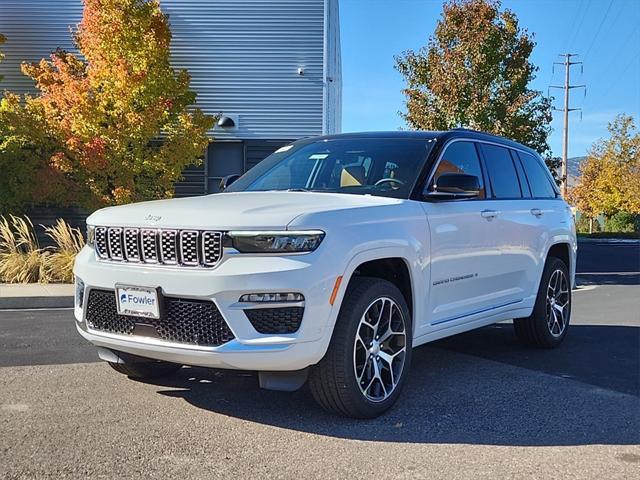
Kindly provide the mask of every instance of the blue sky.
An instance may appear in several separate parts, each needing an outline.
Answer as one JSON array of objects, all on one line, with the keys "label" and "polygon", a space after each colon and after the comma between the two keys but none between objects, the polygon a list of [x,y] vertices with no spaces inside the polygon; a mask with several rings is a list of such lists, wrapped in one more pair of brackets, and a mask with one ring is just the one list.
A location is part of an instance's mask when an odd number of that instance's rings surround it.
[{"label": "blue sky", "polygon": [[[607,123],[622,111],[633,115],[640,124],[640,0],[504,0],[503,6],[515,12],[523,27],[534,33],[537,44],[531,59],[539,68],[533,87],[546,93],[549,84],[563,84],[562,66],[557,66],[552,75],[552,63],[561,60],[556,54],[568,52],[580,54],[585,67],[582,75],[579,66],[572,69],[572,84],[587,84],[587,97],[578,89],[572,90],[571,107],[582,107],[582,120],[579,112],[570,113],[569,157],[584,155],[593,142],[606,135]],[[407,49],[417,49],[426,44],[441,13],[443,3],[439,0],[340,0],[343,82],[343,131],[380,130],[395,130],[405,125],[398,112],[404,108],[403,80],[394,68],[393,56]],[[562,135],[562,113],[555,112],[550,142],[554,155],[561,155]],[[562,90],[552,90],[557,108],[562,106]]]}]

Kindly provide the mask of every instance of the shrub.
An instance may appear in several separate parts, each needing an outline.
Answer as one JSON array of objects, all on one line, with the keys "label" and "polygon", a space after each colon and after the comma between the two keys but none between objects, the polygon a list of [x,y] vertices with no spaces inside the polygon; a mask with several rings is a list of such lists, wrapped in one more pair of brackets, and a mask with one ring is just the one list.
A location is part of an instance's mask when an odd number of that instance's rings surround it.
[{"label": "shrub", "polygon": [[623,211],[621,211],[605,219],[605,231],[610,232],[631,232],[638,231],[640,215],[635,214]]},{"label": "shrub", "polygon": [[27,283],[46,282],[48,278],[44,266],[47,253],[39,247],[34,231],[32,222],[26,217],[21,217],[10,215],[10,218],[0,217],[0,281],[8,283]]},{"label": "shrub", "polygon": [[593,233],[601,231],[600,224],[597,219],[593,219],[593,221],[591,224],[591,219],[584,215],[580,215],[576,221],[576,229],[578,233]]},{"label": "shrub", "polygon": [[48,158],[55,152],[56,142],[47,134],[43,110],[32,98],[27,97],[23,100],[17,95],[6,92],[0,103],[0,211],[20,212],[27,203],[57,202],[74,194],[73,186],[58,172],[54,171],[48,163]]},{"label": "shrub", "polygon": [[51,251],[45,258],[44,264],[47,275],[50,280],[55,282],[70,283],[74,282],[73,270],[73,266],[76,256],[84,246],[85,242],[81,232],[78,228],[73,228],[62,219],[58,219],[56,225],[49,227],[43,226],[47,235],[53,240],[56,246]]}]

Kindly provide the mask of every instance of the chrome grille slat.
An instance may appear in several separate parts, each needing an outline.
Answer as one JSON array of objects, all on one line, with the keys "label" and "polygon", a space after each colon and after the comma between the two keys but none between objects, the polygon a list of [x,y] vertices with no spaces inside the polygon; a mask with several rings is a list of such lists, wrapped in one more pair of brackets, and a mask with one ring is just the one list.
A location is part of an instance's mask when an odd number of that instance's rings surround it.
[{"label": "chrome grille slat", "polygon": [[218,263],[222,255],[222,233],[220,232],[204,231],[201,236],[202,263],[207,266],[213,266]]},{"label": "chrome grille slat", "polygon": [[118,227],[109,227],[107,233],[107,237],[108,249],[109,257],[113,260],[121,261],[124,260],[124,254],[122,242],[122,228]]},{"label": "chrome grille slat", "polygon": [[95,239],[96,251],[99,258],[105,259],[109,258],[107,243],[107,227],[97,227],[95,233]]},{"label": "chrome grille slat", "polygon": [[141,259],[140,255],[139,238],[139,228],[124,228],[124,251],[127,261],[134,262],[139,262]]},{"label": "chrome grille slat", "polygon": [[177,246],[177,230],[160,230],[160,236],[159,240],[160,246],[160,260],[162,264],[174,265],[178,263]]},{"label": "chrome grille slat", "polygon": [[180,256],[181,264],[194,266],[199,264],[198,245],[198,240],[199,232],[192,230],[182,230],[179,235],[180,241]]},{"label": "chrome grille slat", "polygon": [[95,238],[95,246],[96,254],[99,260],[143,264],[154,264],[170,266],[199,267],[215,267],[222,257],[223,248],[222,243],[224,233],[216,231],[204,231],[188,229],[183,230],[128,227],[102,227],[96,227]]},{"label": "chrome grille slat", "polygon": [[153,264],[158,263],[157,234],[157,230],[153,229],[142,229],[141,234],[141,242],[142,258],[143,262]]}]

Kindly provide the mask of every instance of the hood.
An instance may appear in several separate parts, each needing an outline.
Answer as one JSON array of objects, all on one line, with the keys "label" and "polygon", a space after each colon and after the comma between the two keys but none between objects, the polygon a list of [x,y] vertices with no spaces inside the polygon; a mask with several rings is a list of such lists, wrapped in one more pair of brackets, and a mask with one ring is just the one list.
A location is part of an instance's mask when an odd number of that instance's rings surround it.
[{"label": "hood", "polygon": [[365,207],[396,204],[403,201],[397,199],[384,197],[328,193],[271,191],[269,192],[236,192],[216,194],[205,196],[145,202],[102,209],[92,214],[87,220],[87,224],[108,226],[227,230],[236,229],[283,229],[296,218],[304,214]]}]

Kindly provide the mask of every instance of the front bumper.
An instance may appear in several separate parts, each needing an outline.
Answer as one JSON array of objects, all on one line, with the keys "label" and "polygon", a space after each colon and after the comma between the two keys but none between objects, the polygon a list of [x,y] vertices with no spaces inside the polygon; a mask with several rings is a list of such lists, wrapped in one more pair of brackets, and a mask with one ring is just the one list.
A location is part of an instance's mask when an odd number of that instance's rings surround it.
[{"label": "front bumper", "polygon": [[[92,249],[86,247],[77,257],[74,272],[84,283],[84,304],[82,308],[76,304],[74,311],[78,332],[94,345],[143,357],[196,366],[265,371],[290,371],[303,369],[318,362],[324,355],[329,343],[337,311],[330,305],[329,300],[337,276],[342,273],[333,270],[329,262],[318,261],[319,252],[302,255],[288,256],[248,255],[226,252],[217,268],[205,269],[98,262]],[[86,321],[86,301],[90,289],[114,289],[117,283],[159,288],[164,296],[213,301],[236,338],[219,346],[202,346],[191,344],[173,343],[156,338],[134,335],[114,334],[89,328]],[[256,331],[244,312],[245,304],[238,303],[240,296],[249,293],[264,293],[269,292],[301,292],[305,298],[305,310],[299,330],[290,334],[262,334]]]}]

